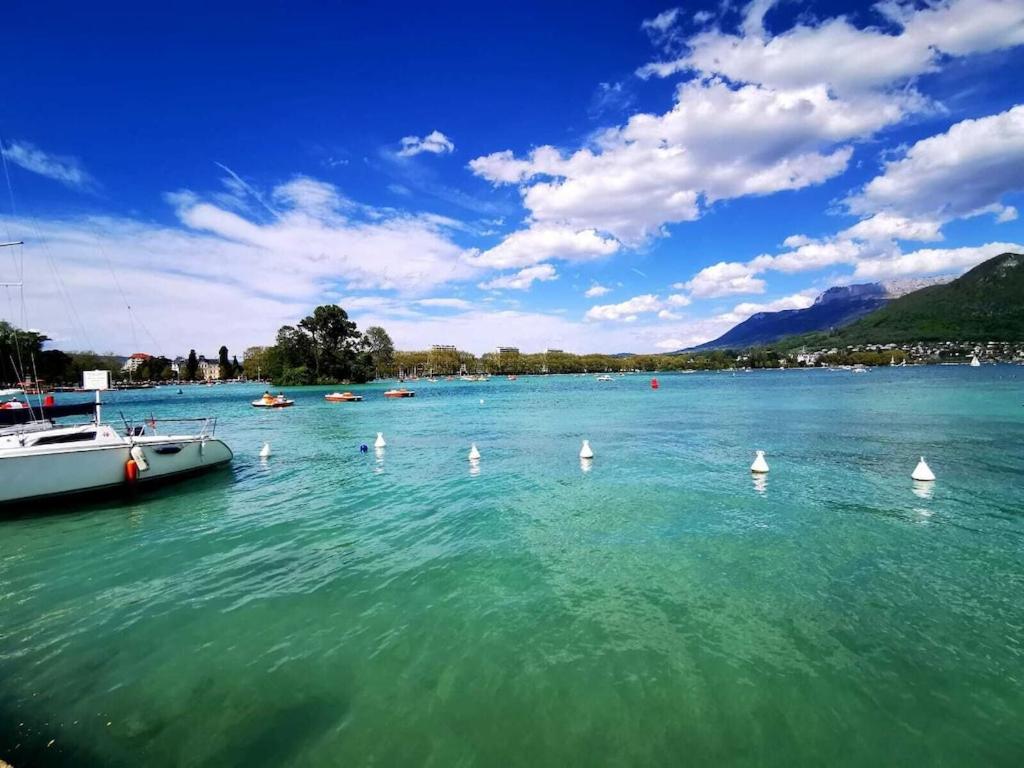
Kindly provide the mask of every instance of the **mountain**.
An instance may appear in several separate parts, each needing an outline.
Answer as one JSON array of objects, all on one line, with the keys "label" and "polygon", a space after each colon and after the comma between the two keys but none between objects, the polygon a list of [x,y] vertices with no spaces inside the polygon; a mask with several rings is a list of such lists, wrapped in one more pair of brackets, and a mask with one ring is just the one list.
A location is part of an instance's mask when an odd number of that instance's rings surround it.
[{"label": "mountain", "polygon": [[841,346],[876,343],[903,343],[921,341],[1024,341],[1024,254],[1004,253],[980,264],[953,281],[920,289],[893,300],[883,307],[830,335],[816,335],[788,339],[783,343],[788,347],[825,341],[831,346]]},{"label": "mountain", "polygon": [[880,282],[830,288],[820,295],[809,308],[756,313],[718,338],[695,347],[691,351],[732,348],[737,349],[773,343],[786,336],[836,328],[847,324],[880,308],[888,302],[897,288],[891,290]]}]

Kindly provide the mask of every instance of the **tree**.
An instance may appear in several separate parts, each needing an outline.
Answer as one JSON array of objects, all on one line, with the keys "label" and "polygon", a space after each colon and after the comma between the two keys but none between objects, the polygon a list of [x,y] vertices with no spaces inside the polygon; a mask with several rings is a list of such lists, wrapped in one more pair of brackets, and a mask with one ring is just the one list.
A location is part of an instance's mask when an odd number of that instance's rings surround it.
[{"label": "tree", "polygon": [[242,372],[242,367],[237,360],[237,356],[233,356],[231,364],[232,372],[232,378],[240,376]]},{"label": "tree", "polygon": [[232,377],[232,370],[230,361],[228,355],[228,348],[222,344],[218,352],[219,360],[219,373],[220,379],[225,380]]},{"label": "tree", "polygon": [[33,357],[41,352],[43,344],[50,339],[43,334],[31,331],[22,330],[4,321],[0,321],[0,381],[9,384],[15,384],[23,379],[32,378]]},{"label": "tree", "polygon": [[391,338],[384,328],[377,326],[370,326],[364,334],[364,344],[370,356],[371,364],[375,377],[380,378],[391,374],[394,364],[394,346]]},{"label": "tree", "polygon": [[185,374],[185,379],[189,381],[196,381],[198,370],[199,365],[197,356],[195,350],[191,349],[186,363]]},{"label": "tree", "polygon": [[297,326],[310,337],[313,356],[313,367],[315,381],[336,381],[350,378],[356,352],[361,338],[357,332],[355,323],[349,320],[346,312],[338,305],[320,305]]}]

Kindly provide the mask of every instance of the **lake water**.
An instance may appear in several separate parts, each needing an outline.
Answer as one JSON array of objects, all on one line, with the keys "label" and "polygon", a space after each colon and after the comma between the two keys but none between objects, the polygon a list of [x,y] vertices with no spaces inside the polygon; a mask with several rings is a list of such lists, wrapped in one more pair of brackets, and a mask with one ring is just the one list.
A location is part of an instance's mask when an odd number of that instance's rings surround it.
[{"label": "lake water", "polygon": [[[212,414],[237,457],[230,469],[123,501],[0,522],[0,758],[21,766],[636,765],[1021,765],[1024,755],[1024,367],[879,369],[868,373],[797,371],[660,375],[661,390],[651,391],[648,376],[521,378],[517,381],[415,383],[415,399],[385,401],[381,385],[351,388],[367,396],[363,403],[327,404],[323,388],[287,390],[297,406],[269,413],[247,405],[263,388],[234,385],[109,394],[105,418]],[[916,488],[909,475],[923,453],[938,477],[933,489]],[[765,450],[772,471],[760,482],[748,472],[755,448]],[[588,468],[577,457],[584,437],[597,455]],[[483,455],[475,468],[465,458],[472,440]],[[377,430],[389,441],[381,457],[371,447]],[[273,448],[268,462],[257,458],[263,440]]]}]

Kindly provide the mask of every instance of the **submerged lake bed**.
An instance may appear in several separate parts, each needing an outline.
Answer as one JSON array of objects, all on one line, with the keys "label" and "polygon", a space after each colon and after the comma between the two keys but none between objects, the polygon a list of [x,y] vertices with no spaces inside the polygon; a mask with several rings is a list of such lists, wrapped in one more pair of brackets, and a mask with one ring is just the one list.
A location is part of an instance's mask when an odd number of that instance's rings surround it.
[{"label": "submerged lake bed", "polygon": [[[230,468],[134,498],[0,521],[0,759],[20,765],[554,765],[577,764],[902,765],[1019,765],[1024,748],[1019,722],[1024,706],[1024,406],[1024,368],[943,366],[844,371],[808,370],[657,375],[661,386],[652,391],[649,375],[524,377],[483,382],[405,382],[416,398],[386,401],[384,384],[350,387],[364,402],[325,403],[325,387],[285,390],[296,406],[272,411],[249,406],[264,389],[253,385],[193,386],[106,394],[106,420],[212,415],[236,457]],[[939,478],[929,487],[909,478],[922,455]],[[756,450],[764,450],[771,470],[759,478],[748,471]],[[594,447],[592,463],[577,457],[584,438]],[[481,452],[479,463],[466,460],[472,442]],[[372,448],[378,431],[387,437],[383,452]]]}]

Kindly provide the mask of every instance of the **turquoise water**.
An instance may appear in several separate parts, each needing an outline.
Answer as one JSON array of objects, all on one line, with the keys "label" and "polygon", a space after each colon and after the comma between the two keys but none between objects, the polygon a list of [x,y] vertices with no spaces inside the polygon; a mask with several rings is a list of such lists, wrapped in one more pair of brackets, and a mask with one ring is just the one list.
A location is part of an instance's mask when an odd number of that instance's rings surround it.
[{"label": "turquoise water", "polygon": [[[664,375],[656,393],[640,375],[597,384],[591,376],[416,384],[415,400],[385,401],[380,386],[358,388],[368,399],[359,404],[326,404],[323,389],[288,390],[297,407],[269,413],[248,407],[259,388],[236,385],[119,394],[106,417],[217,414],[218,432],[237,452],[230,469],[122,502],[0,522],[0,758],[26,765],[432,765],[1020,765],[1024,751],[1024,495],[1024,367],[880,369],[866,375],[821,371]],[[921,453],[939,477],[930,496],[908,478]],[[772,470],[760,487],[747,471],[755,448],[765,449]],[[577,457],[582,437],[589,439],[597,456],[586,472]],[[377,430],[389,440],[382,458],[371,447]],[[465,458],[472,440],[483,454],[476,469]],[[273,446],[268,462],[256,456],[264,440]]]}]

